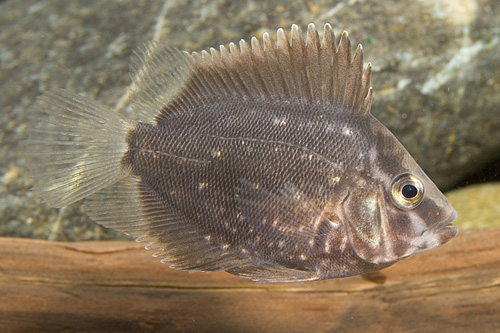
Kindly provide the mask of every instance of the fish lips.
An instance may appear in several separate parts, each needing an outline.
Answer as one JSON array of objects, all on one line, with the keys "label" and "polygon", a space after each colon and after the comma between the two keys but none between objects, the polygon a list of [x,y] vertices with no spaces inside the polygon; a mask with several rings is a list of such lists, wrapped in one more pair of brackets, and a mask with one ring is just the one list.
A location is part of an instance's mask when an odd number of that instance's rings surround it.
[{"label": "fish lips", "polygon": [[457,218],[457,213],[454,209],[451,214],[445,219],[441,221],[431,228],[424,231],[421,236],[414,240],[411,244],[417,248],[417,251],[414,253],[422,252],[436,248],[444,244],[450,240],[458,234],[459,227],[451,223]]},{"label": "fish lips", "polygon": [[451,223],[456,219],[458,215],[456,211],[454,209],[451,215],[447,218],[441,222],[436,226],[436,230],[435,232],[439,235],[441,240],[441,244],[443,244],[447,242],[458,234],[459,228],[455,225]]}]

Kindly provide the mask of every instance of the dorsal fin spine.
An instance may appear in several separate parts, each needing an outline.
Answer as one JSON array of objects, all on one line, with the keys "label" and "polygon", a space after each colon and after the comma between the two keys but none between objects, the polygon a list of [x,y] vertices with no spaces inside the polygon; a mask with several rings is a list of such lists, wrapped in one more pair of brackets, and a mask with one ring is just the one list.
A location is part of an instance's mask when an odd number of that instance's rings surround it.
[{"label": "dorsal fin spine", "polygon": [[[362,89],[360,97],[360,99],[364,100],[365,99],[369,99],[370,104],[366,107],[366,105],[364,109],[366,110],[370,110],[371,104],[371,98],[372,94],[370,85],[371,69],[371,63],[368,63],[363,75]],[[363,100],[363,105],[365,105],[365,103]]]},{"label": "dorsal fin spine", "polygon": [[270,96],[272,87],[269,83],[270,82],[265,80],[266,76],[267,68],[268,64],[266,63],[266,59],[264,50],[259,40],[255,38],[252,38],[251,45],[246,45],[248,49],[248,58],[247,56],[248,63],[254,63],[256,70],[254,71],[245,71],[251,76],[253,80],[256,84],[255,90],[262,96]]},{"label": "dorsal fin spine", "polygon": [[307,59],[306,63],[308,64],[307,71],[308,80],[313,83],[309,84],[311,91],[311,95],[313,100],[320,100],[322,97],[322,90],[323,74],[321,71],[321,61],[320,57],[321,51],[321,45],[319,39],[319,35],[316,30],[313,24],[309,24],[307,31],[306,47]]},{"label": "dorsal fin spine", "polygon": [[354,105],[358,91],[361,87],[357,82],[361,82],[362,76],[362,50],[361,45],[359,45],[352,59],[351,65],[349,69],[352,73],[351,75],[346,75],[347,78],[345,86],[344,99],[344,106],[350,107]]},{"label": "dorsal fin spine", "polygon": [[246,71],[252,79],[255,84],[255,91],[262,96],[266,95],[261,87],[265,87],[266,89],[270,89],[263,78],[266,75],[263,75],[265,70],[265,53],[260,42],[257,38],[252,37],[250,47],[247,43],[245,46],[251,48],[246,50],[250,53],[248,53],[248,63],[255,63],[257,71]]},{"label": "dorsal fin spine", "polygon": [[[290,56],[290,45],[288,39],[285,34],[283,29],[279,28],[277,32],[277,44],[276,53],[279,65],[284,77],[290,77],[290,73],[291,71],[290,67],[285,65],[291,63],[289,56]],[[290,99],[295,91],[295,89],[293,80],[288,80],[284,79],[285,97]]]},{"label": "dorsal fin spine", "polygon": [[295,79],[295,96],[300,96],[309,100],[312,99],[307,88],[308,83],[307,82],[306,71],[305,56],[304,52],[305,44],[302,33],[300,29],[297,25],[292,25],[291,34],[291,48],[290,46],[291,54],[291,62],[293,66],[294,71],[293,71]]},{"label": "dorsal fin spine", "polygon": [[[350,102],[351,105],[355,105],[356,101],[357,101],[363,98],[359,95],[362,93],[363,85],[363,48],[361,44],[359,44],[355,52],[353,59],[353,69],[356,74],[354,79],[353,86],[353,92],[352,99]],[[355,84],[359,81],[362,84]]]},{"label": "dorsal fin spine", "polygon": [[[226,68],[231,68],[227,72],[227,79],[226,83],[228,90],[229,95],[236,96],[240,96],[244,98],[248,98],[249,96],[248,89],[242,84],[241,73],[235,72],[234,68],[238,68],[242,64],[234,59],[238,56],[241,60],[241,54],[239,49],[235,48],[234,43],[230,43],[228,48],[223,47],[225,53],[224,53],[222,57],[222,61],[221,65]],[[219,70],[223,70],[222,66]]]},{"label": "dorsal fin spine", "polygon": [[343,105],[345,106],[346,102],[344,98],[346,94],[345,89],[346,91],[347,77],[350,72],[350,67],[348,66],[351,62],[350,46],[350,42],[348,34],[345,30],[341,36],[337,50],[337,64],[338,68],[335,72],[335,79],[337,83],[336,85],[338,88],[338,92],[335,94],[336,100],[341,100]]},{"label": "dorsal fin spine", "polygon": [[[230,94],[231,84],[228,85],[229,77],[228,79],[229,73],[220,69],[226,67],[223,63],[225,57],[229,56],[227,50],[223,45],[221,45],[218,52],[215,48],[210,48],[210,54],[213,59],[208,58],[211,56],[207,56],[207,61],[212,60],[211,65],[206,67],[205,70],[216,78],[219,78],[214,83],[214,88],[218,86],[220,91],[226,96]],[[217,91],[214,91],[213,95],[215,96],[217,95]]]},{"label": "dorsal fin spine", "polygon": [[326,24],[325,26],[322,43],[321,44],[321,58],[320,62],[322,77],[322,100],[330,100],[334,97],[330,94],[333,88],[333,62],[332,60],[335,56],[336,52],[335,37],[332,29],[330,25]]},{"label": "dorsal fin spine", "polygon": [[233,83],[230,75],[230,71],[220,70],[226,68],[232,68],[228,64],[229,52],[227,48],[223,45],[219,46],[220,57],[214,58],[213,67],[214,71],[221,79],[221,83],[222,93],[229,95],[231,94],[231,87],[234,87],[234,83]]},{"label": "dorsal fin spine", "polygon": [[[273,97],[282,96],[289,96],[289,91],[287,87],[283,76],[283,72],[280,65],[279,56],[277,52],[277,46],[272,38],[263,39],[264,49],[267,55],[262,59],[266,66],[268,70],[274,72],[269,81],[272,87],[271,93]],[[260,76],[264,76],[264,72]],[[260,43],[256,42],[260,45]]]},{"label": "dorsal fin spine", "polygon": [[[231,58],[231,62],[233,67],[239,67],[244,66],[244,62],[248,60],[248,55],[242,47],[242,41],[239,42],[239,48],[233,43],[229,44]],[[238,84],[241,88],[241,89],[245,91],[245,95],[249,97],[255,94],[255,89],[253,89],[256,85],[251,83],[253,79],[249,78],[248,71],[242,71],[239,76],[237,75]]]},{"label": "dorsal fin spine", "polygon": [[[268,36],[270,35],[266,34],[264,35],[262,45],[257,39],[255,44],[261,54],[258,58],[259,63],[263,67],[260,67],[259,74],[261,80],[265,83],[266,89],[266,95],[272,98],[282,95],[282,89],[280,93],[279,89],[283,84],[281,71],[277,69],[279,65],[277,58],[276,49],[276,45],[273,39]],[[269,73],[274,73],[270,76]]]}]

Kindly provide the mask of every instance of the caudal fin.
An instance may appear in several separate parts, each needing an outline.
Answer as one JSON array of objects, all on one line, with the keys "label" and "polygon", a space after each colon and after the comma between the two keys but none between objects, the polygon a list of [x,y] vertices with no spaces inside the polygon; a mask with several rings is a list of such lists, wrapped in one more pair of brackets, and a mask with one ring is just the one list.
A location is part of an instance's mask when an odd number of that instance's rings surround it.
[{"label": "caudal fin", "polygon": [[127,150],[126,135],[132,124],[121,117],[115,112],[88,99],[64,90],[59,90],[44,93],[30,109],[30,118],[32,127],[29,139],[26,143],[26,155],[28,166],[36,181],[33,191],[39,196],[52,207],[62,207],[86,197],[126,177],[129,173],[121,164],[121,159]]}]

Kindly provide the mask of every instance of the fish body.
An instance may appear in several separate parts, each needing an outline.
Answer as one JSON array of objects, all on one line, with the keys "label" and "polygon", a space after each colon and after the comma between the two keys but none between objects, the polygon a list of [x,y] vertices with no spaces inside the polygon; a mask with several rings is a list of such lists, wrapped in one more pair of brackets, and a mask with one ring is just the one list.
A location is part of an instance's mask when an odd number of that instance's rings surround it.
[{"label": "fish body", "polygon": [[132,106],[139,114],[136,120],[129,120],[87,99],[65,91],[48,92],[40,97],[32,112],[35,125],[29,143],[29,162],[37,182],[35,190],[51,206],[60,207],[84,198],[87,214],[98,223],[136,236],[164,262],[175,268],[205,271],[225,271],[258,281],[281,282],[305,281],[353,275],[381,269],[415,253],[438,247],[456,235],[458,229],[450,223],[457,217],[452,206],[393,135],[371,115],[370,66],[363,72],[362,47],[358,48],[352,60],[347,32],[336,43],[331,27],[326,25],[321,41],[313,24],[309,25],[306,41],[297,26],[292,26],[291,40],[279,29],[276,43],[265,33],[262,42],[255,39],[208,52],[190,54],[152,43],[136,51],[130,64],[134,88],[131,94]]}]

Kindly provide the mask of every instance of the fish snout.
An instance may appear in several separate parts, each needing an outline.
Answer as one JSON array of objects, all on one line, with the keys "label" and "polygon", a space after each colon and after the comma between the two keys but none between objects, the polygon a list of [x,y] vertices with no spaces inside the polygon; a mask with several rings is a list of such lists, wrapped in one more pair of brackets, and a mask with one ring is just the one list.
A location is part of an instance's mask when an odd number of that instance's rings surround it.
[{"label": "fish snout", "polygon": [[440,245],[445,243],[447,242],[457,235],[459,230],[458,226],[457,226],[451,223],[456,219],[458,215],[455,209],[453,209],[452,213],[445,219],[437,224],[434,229],[435,229],[435,233],[439,236],[439,239]]},{"label": "fish snout", "polygon": [[449,216],[423,232],[420,237],[416,238],[412,243],[413,246],[417,248],[417,249],[414,253],[422,252],[436,248],[444,244],[450,240],[457,235],[459,230],[458,226],[451,224],[457,217],[457,212],[453,209],[452,213]]}]

